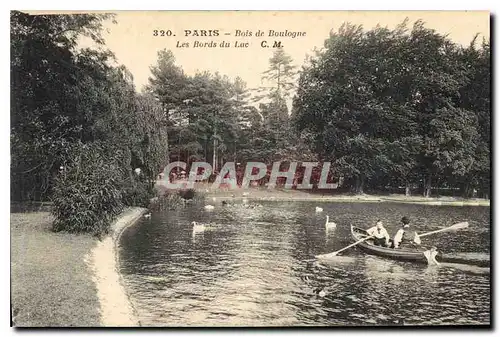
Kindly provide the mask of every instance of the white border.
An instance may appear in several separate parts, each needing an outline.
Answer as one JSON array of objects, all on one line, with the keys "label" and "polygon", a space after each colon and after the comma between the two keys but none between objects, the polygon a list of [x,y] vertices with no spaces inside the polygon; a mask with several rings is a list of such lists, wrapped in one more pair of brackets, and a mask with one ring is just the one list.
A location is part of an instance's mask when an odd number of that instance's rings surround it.
[{"label": "white border", "polygon": [[412,2],[393,1],[383,0],[378,1],[362,0],[343,2],[328,2],[321,0],[295,1],[291,0],[287,1],[277,1],[255,0],[247,2],[242,2],[214,0],[212,1],[194,0],[174,3],[161,1],[151,1],[131,2],[126,3],[118,0],[112,0],[105,3],[93,0],[82,2],[76,4],[71,2],[63,1],[47,1],[39,2],[34,0],[24,1],[16,1],[15,9],[62,10],[177,10],[487,10],[492,8],[495,2],[482,0],[465,2],[466,1],[455,1],[445,4],[437,1],[427,0]]},{"label": "white border", "polygon": [[[65,10],[489,10],[494,14],[498,14],[498,2],[477,0],[473,1],[453,1],[445,5],[434,0],[420,0],[414,2],[371,0],[336,2],[332,3],[321,0],[271,2],[267,0],[257,0],[249,2],[192,0],[175,2],[168,1],[142,1],[125,3],[119,0],[104,1],[90,0],[82,2],[54,1],[46,1],[22,0],[14,3],[1,11],[3,48],[1,53],[2,59],[3,100],[6,104],[0,116],[1,138],[0,146],[3,162],[1,175],[2,179],[1,202],[2,227],[1,244],[2,249],[0,256],[3,268],[0,314],[2,324],[0,330],[2,335],[13,335],[16,331],[9,327],[10,280],[7,271],[10,266],[10,233],[9,229],[10,215],[10,163],[9,146],[10,122],[8,105],[10,92],[10,69],[8,65],[10,60],[9,40],[9,13],[10,9]],[[376,331],[375,334],[398,333],[424,333],[428,335],[456,334],[462,331],[445,332],[416,330],[410,332],[398,331]],[[366,331],[344,331],[340,330],[326,331],[319,331],[311,330],[306,333],[313,332],[317,334],[346,333],[357,336],[362,336]],[[217,330],[209,332],[218,334],[222,332],[233,334],[248,333],[250,331],[225,331]],[[167,331],[169,335],[201,333],[190,331]],[[104,334],[106,331],[80,331],[79,334]],[[150,332],[146,330],[130,332],[137,336],[144,336]],[[251,333],[255,335],[266,335],[269,331],[259,330]],[[287,330],[291,334],[302,334],[307,331],[299,330]],[[499,130],[500,117],[494,119],[495,129]],[[51,335],[57,331],[37,331],[42,334]],[[497,296],[498,291],[494,291],[496,309],[498,307]],[[494,149],[499,147],[498,136],[495,140]],[[497,261],[499,247],[495,251],[494,261]],[[494,99],[498,97],[498,87],[496,87]],[[473,331],[465,331],[466,334],[478,333]],[[494,243],[497,233],[500,229],[495,229]],[[2,2],[1,6],[6,7],[7,2]],[[495,179],[494,192],[498,184]],[[72,332],[60,331],[64,335]],[[492,322],[496,320],[493,312]],[[496,37],[496,28],[492,38]],[[496,283],[492,287],[497,290]],[[495,199],[493,207],[497,204]],[[496,70],[494,75],[498,75]]]}]

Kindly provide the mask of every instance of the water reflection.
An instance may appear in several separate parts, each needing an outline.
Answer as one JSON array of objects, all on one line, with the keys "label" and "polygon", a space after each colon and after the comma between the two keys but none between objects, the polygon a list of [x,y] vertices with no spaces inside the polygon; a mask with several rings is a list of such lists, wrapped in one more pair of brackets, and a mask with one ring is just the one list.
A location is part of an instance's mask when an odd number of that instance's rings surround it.
[{"label": "water reflection", "polygon": [[[410,215],[421,231],[430,230],[460,221],[469,221],[471,226],[466,233],[442,234],[425,238],[426,244],[433,244],[448,252],[471,252],[489,255],[489,209],[386,204],[323,204],[324,213],[315,213],[315,203],[301,202],[270,202],[252,208],[252,203],[216,208],[210,212],[190,204],[186,209],[154,214],[151,220],[130,228],[122,235],[121,266],[128,288],[142,324],[146,326],[222,326],[321,325],[454,324],[483,324],[489,322],[489,272],[468,267],[459,267],[448,264],[435,268],[371,256],[353,248],[328,261],[316,261],[313,256],[337,250],[349,244],[350,224],[366,227],[379,217],[384,220],[390,233],[394,234],[401,214]],[[327,232],[325,226],[326,214],[337,223],[337,229]],[[206,224],[205,230],[193,233],[192,220]]]}]

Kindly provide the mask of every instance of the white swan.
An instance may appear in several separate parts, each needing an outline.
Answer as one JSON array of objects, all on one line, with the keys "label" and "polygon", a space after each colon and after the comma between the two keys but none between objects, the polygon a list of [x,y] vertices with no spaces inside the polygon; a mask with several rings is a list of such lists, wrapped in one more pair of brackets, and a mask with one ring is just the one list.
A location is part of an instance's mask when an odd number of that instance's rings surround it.
[{"label": "white swan", "polygon": [[317,212],[323,212],[323,208],[319,207],[316,207],[315,210]]},{"label": "white swan", "polygon": [[326,288],[323,288],[321,289],[318,288],[313,291],[317,296],[321,297],[325,297],[327,294]]},{"label": "white swan", "polygon": [[195,221],[194,221],[191,223],[193,227],[193,231],[201,231],[205,230],[205,225],[201,223],[199,223]]},{"label": "white swan", "polygon": [[206,205],[203,207],[207,210],[213,210],[215,207],[212,205]]},{"label": "white swan", "polygon": [[205,229],[205,224],[204,224],[200,222],[194,221],[190,223],[192,224],[190,225],[193,225],[193,229],[197,229],[201,230]]},{"label": "white swan", "polygon": [[148,213],[144,215],[144,218],[149,218],[147,219],[151,218],[151,213]]},{"label": "white swan", "polygon": [[335,222],[331,222],[329,221],[329,217],[327,214],[326,219],[325,226],[327,229],[331,229],[336,228],[337,224]]}]

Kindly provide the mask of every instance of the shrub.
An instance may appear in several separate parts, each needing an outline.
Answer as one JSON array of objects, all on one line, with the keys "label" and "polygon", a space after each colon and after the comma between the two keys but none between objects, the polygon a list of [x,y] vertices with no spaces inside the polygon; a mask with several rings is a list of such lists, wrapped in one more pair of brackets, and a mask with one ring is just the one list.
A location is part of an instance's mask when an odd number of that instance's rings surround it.
[{"label": "shrub", "polygon": [[192,200],[195,196],[196,193],[194,189],[188,189],[186,190],[179,190],[178,193],[180,197],[186,200]]},{"label": "shrub", "polygon": [[53,228],[56,231],[83,232],[98,235],[108,232],[112,221],[123,209],[121,186],[125,175],[116,158],[104,152],[103,147],[95,144],[89,145],[80,144],[73,156],[74,160],[61,171],[55,181],[54,191],[52,199],[54,204],[52,212],[55,217]]},{"label": "shrub", "polygon": [[185,204],[182,198],[176,193],[166,193],[160,196],[159,196],[158,200],[155,204],[155,209],[160,211],[163,210],[169,210],[178,209],[184,207]]},{"label": "shrub", "polygon": [[132,178],[131,184],[130,181],[125,184],[123,191],[123,203],[128,206],[132,206],[149,207],[150,199],[155,195],[154,190],[149,183],[140,181],[137,179]]},{"label": "shrub", "polygon": [[201,194],[192,189],[188,190],[174,191],[167,191],[157,198],[156,199],[153,206],[155,210],[170,210],[182,208],[188,203],[198,203],[203,201],[205,197]]}]

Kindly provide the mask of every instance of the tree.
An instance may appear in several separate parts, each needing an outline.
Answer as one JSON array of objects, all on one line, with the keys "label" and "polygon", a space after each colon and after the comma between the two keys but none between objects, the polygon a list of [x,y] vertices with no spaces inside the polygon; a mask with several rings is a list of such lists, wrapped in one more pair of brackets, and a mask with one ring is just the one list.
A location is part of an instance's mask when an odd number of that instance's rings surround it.
[{"label": "tree", "polygon": [[[102,21],[108,19],[109,15],[30,15],[13,11],[11,15],[11,96],[12,100],[11,113],[11,170],[12,176],[11,193],[14,200],[54,200],[55,230],[85,231],[98,234],[106,231],[113,217],[121,211],[123,203],[135,205],[138,199],[128,197],[141,189],[140,206],[147,206],[152,190],[152,182],[167,157],[167,142],[161,133],[165,131],[163,113],[154,99],[136,95],[132,74],[123,66],[118,65],[112,53],[102,48]],[[97,44],[97,48],[78,48],[77,40],[82,36],[90,36]],[[139,165],[145,174],[138,178],[131,174]]]},{"label": "tree", "polygon": [[169,117],[168,122],[168,136],[170,140],[172,159],[190,162],[212,158],[212,165],[216,170],[226,159],[235,159],[237,150],[239,136],[242,128],[249,125],[255,119],[251,109],[247,102],[248,96],[245,83],[239,77],[234,81],[218,73],[199,72],[192,76],[185,75],[181,68],[175,66],[173,54],[169,51],[163,51],[158,54],[158,64],[150,68],[152,72],[147,90],[168,108]]},{"label": "tree", "polygon": [[386,57],[383,47],[377,49],[373,46],[388,44],[389,34],[383,29],[376,30],[370,35],[364,34],[361,26],[343,25],[337,34],[333,32],[325,43],[325,49],[317,54],[302,71],[294,107],[298,110],[294,122],[299,131],[308,131],[312,136],[315,150],[322,159],[334,162],[338,172],[354,179],[355,183],[353,188],[356,193],[363,193],[366,180],[387,169],[389,161],[385,153],[387,135],[391,128],[388,102],[378,99],[377,91],[382,92],[391,80],[387,71],[378,68],[379,60]]},{"label": "tree", "polygon": [[83,137],[89,125],[84,115],[80,115],[79,104],[84,102],[79,95],[85,92],[84,83],[80,82],[84,76],[82,67],[86,64],[95,64],[109,58],[109,54],[77,50],[77,41],[79,36],[88,36],[99,45],[103,43],[101,34],[102,22],[112,16],[97,14],[67,15],[31,15],[15,11],[11,13],[11,151],[12,155],[11,170],[12,179],[11,188],[12,198],[17,200],[34,199],[45,199],[50,195],[54,176],[58,173],[60,165],[67,160],[71,143]]},{"label": "tree", "polygon": [[291,95],[295,87],[296,67],[292,65],[293,59],[284,52],[283,48],[277,48],[269,61],[269,68],[263,73],[262,80],[268,86],[262,86],[256,91],[259,93],[253,100],[260,101],[264,100],[268,101],[262,106],[265,111],[263,114],[266,122],[275,128],[279,125],[282,127],[283,123],[288,124],[289,114],[286,101]]},{"label": "tree", "polygon": [[460,90],[465,84],[467,80],[464,74],[463,64],[459,57],[461,49],[444,36],[431,29],[425,28],[423,22],[417,21],[414,25],[409,38],[407,49],[412,56],[407,58],[413,80],[413,88],[411,98],[412,105],[417,112],[418,133],[422,136],[423,144],[420,154],[420,166],[423,173],[424,189],[424,196],[430,197],[433,181],[444,181],[452,176],[468,174],[471,167],[471,160],[476,148],[475,138],[477,123],[473,112],[460,108]]},{"label": "tree", "polygon": [[[485,173],[486,145],[489,139],[478,137],[478,134],[488,134],[489,124],[488,93],[480,95],[478,88],[489,84],[489,54],[483,44],[484,52],[469,48],[465,50],[433,30],[424,27],[423,22],[417,21],[409,32],[406,20],[393,30],[378,27],[366,32],[359,26],[345,24],[325,41],[325,48],[314,55],[303,68],[294,102],[294,126],[298,132],[307,132],[311,137],[311,149],[321,157],[336,162],[336,169],[354,181],[353,189],[360,194],[366,181],[371,186],[384,187],[379,183],[404,184],[407,195],[412,184],[422,180],[425,196],[430,196],[432,186],[456,184],[460,181],[468,181],[477,166]],[[474,165],[476,161],[482,161],[480,165]],[[470,102],[481,102],[479,106]]]},{"label": "tree", "polygon": [[474,161],[471,166],[469,174],[463,176],[461,182],[464,196],[469,197],[473,195],[474,189],[479,189],[483,196],[488,197],[490,194],[490,168],[491,128],[490,124],[491,118],[491,105],[490,101],[491,93],[491,76],[490,43],[484,40],[477,48],[477,35],[471,42],[469,46],[461,52],[459,61],[463,65],[464,75],[466,81],[460,90],[459,103],[460,107],[467,110],[473,111],[476,116],[478,125],[477,126],[478,136],[476,149],[474,153]]},{"label": "tree", "polygon": [[178,112],[178,107],[181,106],[186,99],[186,93],[188,82],[187,77],[181,67],[177,66],[175,63],[175,58],[172,52],[164,49],[158,52],[158,60],[156,65],[150,67],[151,75],[149,78],[149,82],[144,91],[152,93],[155,98],[159,101],[163,108],[167,121],[173,115],[175,116]]},{"label": "tree", "polygon": [[[247,155],[253,158],[270,163],[279,160],[289,160],[290,151],[282,151],[291,148],[290,144],[296,144],[298,138],[294,139],[289,127],[289,111],[287,103],[294,91],[296,84],[296,67],[292,64],[293,60],[290,56],[286,54],[282,48],[278,48],[274,52],[269,61],[269,68],[263,73],[262,80],[263,85],[256,89],[256,94],[253,98],[253,102],[259,102],[258,110],[258,115],[254,114],[255,125],[252,128],[253,141],[252,144],[253,150],[247,151]],[[261,116],[259,121],[257,116]]]}]

